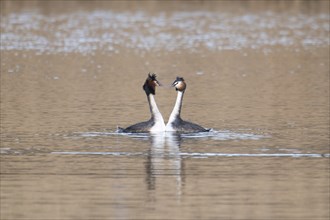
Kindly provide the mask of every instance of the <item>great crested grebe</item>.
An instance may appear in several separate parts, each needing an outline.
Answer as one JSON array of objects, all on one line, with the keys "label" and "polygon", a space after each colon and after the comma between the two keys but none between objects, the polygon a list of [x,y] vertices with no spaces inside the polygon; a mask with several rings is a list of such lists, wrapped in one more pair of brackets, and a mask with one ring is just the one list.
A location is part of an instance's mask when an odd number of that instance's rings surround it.
[{"label": "great crested grebe", "polygon": [[147,78],[143,86],[143,88],[147,96],[148,101],[151,114],[151,118],[147,121],[138,123],[130,126],[124,129],[122,128],[118,128],[119,133],[120,132],[133,133],[137,133],[154,132],[165,131],[165,124],[162,116],[157,106],[154,96],[155,96],[155,92],[156,86],[160,86],[160,84],[156,78],[156,74],[151,74],[149,73]]},{"label": "great crested grebe", "polygon": [[199,125],[186,121],[182,120],[180,115],[181,111],[183,96],[186,88],[186,84],[183,78],[181,77],[177,77],[175,81],[173,82],[172,87],[176,87],[175,88],[177,92],[177,97],[176,102],[171,114],[168,122],[166,126],[166,131],[190,132],[206,132],[210,131],[210,129],[206,129]]}]

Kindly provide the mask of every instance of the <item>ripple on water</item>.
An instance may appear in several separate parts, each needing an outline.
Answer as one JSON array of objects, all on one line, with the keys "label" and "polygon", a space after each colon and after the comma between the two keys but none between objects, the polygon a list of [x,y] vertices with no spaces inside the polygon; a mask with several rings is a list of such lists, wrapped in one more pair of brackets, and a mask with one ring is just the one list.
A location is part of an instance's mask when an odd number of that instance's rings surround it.
[{"label": "ripple on water", "polygon": [[[168,143],[171,144],[175,143],[179,135],[180,139],[202,139],[209,138],[213,140],[219,141],[234,140],[259,140],[265,138],[272,138],[268,135],[263,135],[248,133],[241,133],[229,131],[221,131],[211,130],[210,132],[190,133],[184,134],[180,134],[173,132],[163,132],[154,134],[146,133],[129,133],[107,132],[83,132],[74,134],[75,137],[93,137],[116,136],[120,136],[143,139],[147,140],[148,138],[154,139],[156,143],[160,143],[158,139],[168,139],[173,142]],[[222,157],[284,157],[299,158],[304,157],[315,158],[330,157],[330,154],[306,153],[291,152],[285,153],[237,153],[193,152],[182,152],[179,150],[172,152],[164,152],[167,157],[171,157],[175,158],[179,157],[192,158],[199,158]],[[130,157],[143,156],[141,157],[148,156],[149,152],[104,152],[100,152],[62,151],[57,152],[52,152],[52,154],[63,155],[94,155],[117,156],[126,156]],[[156,151],[153,156],[164,156],[162,155],[156,155],[160,153]]]},{"label": "ripple on water", "polygon": [[186,139],[193,138],[209,138],[215,140],[257,140],[271,137],[268,135],[262,135],[250,133],[246,133],[234,132],[226,130],[218,131],[213,129],[209,132],[184,133],[168,132],[162,132],[153,134],[147,133],[132,133],[110,132],[82,132],[80,133],[78,132],[74,134],[77,137],[92,137],[111,136],[115,135],[122,136],[126,136],[136,138],[148,138],[152,136],[162,136],[167,137],[176,136],[180,136],[180,138],[188,138]]},{"label": "ripple on water", "polygon": [[[204,153],[196,152],[192,153],[188,152],[179,152],[179,153],[172,154],[170,152],[168,156],[177,157],[184,157],[199,158],[220,157],[286,157],[299,158],[303,157],[316,158],[320,158],[324,157],[329,158],[330,154],[311,154],[291,153],[284,154],[286,153],[273,153],[267,154],[263,153],[253,154],[245,153],[247,154],[237,153]],[[99,155],[120,156],[147,156],[147,153],[137,152],[134,153],[130,152],[81,152],[74,151],[70,152],[51,152],[52,154],[65,155]]]}]

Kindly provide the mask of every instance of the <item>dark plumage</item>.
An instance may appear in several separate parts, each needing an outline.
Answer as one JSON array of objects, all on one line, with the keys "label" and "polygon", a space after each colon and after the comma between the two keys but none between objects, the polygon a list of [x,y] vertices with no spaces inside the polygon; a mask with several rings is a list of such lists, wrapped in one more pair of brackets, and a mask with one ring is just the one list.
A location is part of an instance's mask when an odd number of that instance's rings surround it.
[{"label": "dark plumage", "polygon": [[147,121],[137,123],[130,126],[124,129],[119,127],[118,130],[119,132],[130,133],[144,133],[149,132],[150,128],[155,124],[152,118]]},{"label": "dark plumage", "polygon": [[149,73],[148,76],[148,77],[145,82],[142,88],[143,88],[143,89],[146,93],[147,96],[151,94],[155,95],[155,88],[157,84],[159,87],[159,83],[156,78],[156,74],[152,73],[153,74]]},{"label": "dark plumage", "polygon": [[177,117],[171,124],[174,129],[178,132],[186,133],[197,132],[206,132],[210,131],[210,129],[206,129],[199,125],[191,122],[182,120],[180,117]]}]

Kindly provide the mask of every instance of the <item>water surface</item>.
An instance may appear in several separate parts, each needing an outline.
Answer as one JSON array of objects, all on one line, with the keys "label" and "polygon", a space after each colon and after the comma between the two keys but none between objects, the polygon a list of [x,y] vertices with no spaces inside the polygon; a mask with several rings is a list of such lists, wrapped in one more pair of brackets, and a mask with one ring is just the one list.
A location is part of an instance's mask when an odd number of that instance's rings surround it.
[{"label": "water surface", "polygon": [[[243,219],[329,219],[329,3],[325,1],[309,2],[305,1],[275,2],[271,1],[227,2],[143,2],[69,1],[64,8],[61,1],[41,2],[35,1],[21,2],[1,1],[1,8],[1,188],[1,219]],[[149,119],[147,100],[141,87],[148,72],[155,72],[163,84],[171,84],[177,75],[184,77],[187,84],[182,113],[183,118],[213,129],[211,133],[182,134],[162,133],[153,135],[145,134],[119,134],[115,132],[118,125],[123,127]],[[166,121],[169,116],[177,95],[173,89],[158,88],[156,92],[157,104]]]}]

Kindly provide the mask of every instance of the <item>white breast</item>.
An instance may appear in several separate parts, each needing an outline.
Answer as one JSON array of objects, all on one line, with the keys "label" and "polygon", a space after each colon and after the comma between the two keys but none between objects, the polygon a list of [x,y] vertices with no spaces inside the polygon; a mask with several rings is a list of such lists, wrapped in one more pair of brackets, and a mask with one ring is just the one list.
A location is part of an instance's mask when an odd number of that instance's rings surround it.
[{"label": "white breast", "polygon": [[176,131],[172,125],[172,123],[167,123],[165,129],[165,131],[170,131],[173,132],[171,131]]},{"label": "white breast", "polygon": [[156,124],[155,122],[154,126],[151,127],[150,132],[164,132],[165,130],[165,126],[164,121],[162,122],[158,121],[158,123],[156,120]]}]

